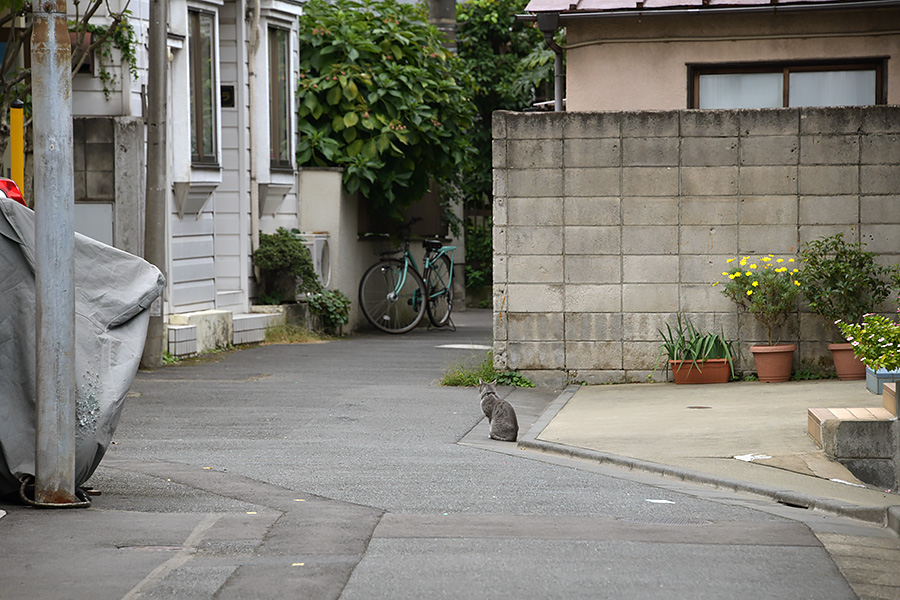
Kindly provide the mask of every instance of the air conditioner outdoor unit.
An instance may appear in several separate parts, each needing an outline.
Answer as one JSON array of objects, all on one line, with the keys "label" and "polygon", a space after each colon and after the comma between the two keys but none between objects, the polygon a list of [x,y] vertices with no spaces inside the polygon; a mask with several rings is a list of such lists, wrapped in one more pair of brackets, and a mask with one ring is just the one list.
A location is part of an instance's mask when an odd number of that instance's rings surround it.
[{"label": "air conditioner outdoor unit", "polygon": [[300,234],[305,241],[305,245],[310,252],[315,270],[323,287],[329,288],[331,281],[331,269],[329,245],[330,234],[326,232],[301,232]]}]

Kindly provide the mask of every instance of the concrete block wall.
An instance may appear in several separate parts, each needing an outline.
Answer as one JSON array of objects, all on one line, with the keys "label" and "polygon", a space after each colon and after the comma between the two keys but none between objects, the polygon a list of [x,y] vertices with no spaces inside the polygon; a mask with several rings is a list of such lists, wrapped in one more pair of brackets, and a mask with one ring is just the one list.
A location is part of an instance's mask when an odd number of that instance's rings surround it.
[{"label": "concrete block wall", "polygon": [[[803,242],[842,231],[850,241],[862,240],[886,262],[900,263],[900,106],[848,108],[578,113],[495,113],[493,122],[494,172],[494,355],[498,367],[519,370],[544,383],[642,381],[663,376],[655,370],[659,341],[657,330],[683,311],[702,329],[721,330],[739,342],[752,369],[749,346],[764,341],[765,333],[712,285],[727,268],[728,257],[768,253],[794,257]],[[799,343],[795,367],[816,371],[831,368],[826,348],[831,335],[817,316],[799,311],[781,333],[781,340]]]}]

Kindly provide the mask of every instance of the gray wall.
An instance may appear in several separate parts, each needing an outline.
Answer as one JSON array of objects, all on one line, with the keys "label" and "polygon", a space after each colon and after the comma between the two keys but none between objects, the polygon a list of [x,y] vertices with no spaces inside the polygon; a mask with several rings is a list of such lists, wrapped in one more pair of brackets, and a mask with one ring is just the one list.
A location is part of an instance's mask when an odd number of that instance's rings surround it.
[{"label": "gray wall", "polygon": [[[712,285],[727,268],[726,259],[742,254],[793,255],[805,241],[842,231],[852,241],[861,240],[885,262],[900,263],[900,106],[855,108],[579,113],[494,113],[494,356],[498,367],[517,370],[547,384],[661,380],[662,372],[654,371],[660,339],[657,330],[683,311],[702,329],[723,329],[726,335],[739,341],[751,370],[750,344],[765,342],[765,333]],[[781,340],[799,343],[794,367],[818,372],[832,368],[826,348],[832,334],[815,315],[799,312],[781,334]]]},{"label": "gray wall", "polygon": [[73,121],[73,154],[76,230],[138,256],[143,255],[145,172],[143,157],[144,143],[144,129],[142,120],[134,117],[76,117]]}]

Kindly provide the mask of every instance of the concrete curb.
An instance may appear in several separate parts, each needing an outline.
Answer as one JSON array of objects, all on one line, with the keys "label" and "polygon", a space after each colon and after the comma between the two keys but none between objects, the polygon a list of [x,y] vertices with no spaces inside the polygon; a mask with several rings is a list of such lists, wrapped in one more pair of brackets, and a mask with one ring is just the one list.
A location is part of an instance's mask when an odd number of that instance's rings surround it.
[{"label": "concrete curb", "polygon": [[668,465],[577,447],[543,441],[537,438],[574,395],[580,386],[570,385],[551,404],[518,443],[519,448],[611,465],[630,470],[636,470],[692,483],[696,483],[769,498],[784,505],[821,511],[886,527],[900,534],[900,506],[859,506],[797,492],[721,477]]}]

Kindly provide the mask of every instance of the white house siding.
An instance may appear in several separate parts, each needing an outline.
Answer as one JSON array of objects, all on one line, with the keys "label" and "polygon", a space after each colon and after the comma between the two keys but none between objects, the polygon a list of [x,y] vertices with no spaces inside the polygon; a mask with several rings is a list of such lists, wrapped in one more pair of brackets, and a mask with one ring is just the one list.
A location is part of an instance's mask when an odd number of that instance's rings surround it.
[{"label": "white house siding", "polygon": [[[192,168],[190,160],[190,143],[189,48],[187,32],[188,11],[195,8],[214,13],[221,19],[222,6],[216,3],[198,2],[185,3],[176,1],[170,4],[170,35],[182,36],[183,46],[175,55],[171,67],[171,84],[172,99],[169,116],[169,130],[172,152],[172,168],[170,172],[176,186],[189,184],[189,197],[204,197],[205,190],[197,187],[200,183],[216,187],[200,210],[186,210],[176,201],[172,203],[169,221],[168,313],[183,313],[216,308],[215,219],[216,194],[222,178],[221,170]],[[216,31],[216,80],[221,84],[220,64],[222,59],[222,30],[217,18]],[[216,120],[220,124],[219,143],[220,161],[222,152],[221,113]]]},{"label": "white house siding", "polygon": [[214,248],[215,270],[216,308],[244,312],[248,310],[248,271],[242,258],[249,253],[249,165],[247,111],[247,83],[246,48],[243,2],[225,2],[219,13],[219,53],[220,85],[234,86],[236,98],[233,108],[222,107],[220,124],[222,181],[217,188],[212,202],[215,224],[215,243]]},{"label": "white house siding", "polygon": [[[256,148],[259,183],[277,189],[282,201],[260,208],[259,230],[272,233],[279,227],[293,228],[299,226],[299,195],[296,169],[274,173],[269,168],[268,77],[268,27],[272,25],[290,30],[290,53],[291,91],[298,77],[297,18],[302,11],[301,2],[261,0],[260,43],[256,66],[259,86],[256,98],[250,99],[247,0],[170,0],[169,9],[168,181],[175,193],[171,194],[165,235],[167,242],[167,284],[165,313],[170,314],[222,308],[236,313],[248,311],[254,287],[251,260],[250,151]],[[235,86],[235,107],[217,107],[219,168],[195,168],[190,161],[190,139],[189,54],[187,30],[188,12],[193,8],[216,14],[216,86]],[[106,116],[127,118],[128,123],[143,117],[149,56],[147,47],[149,0],[130,0],[131,20],[137,39],[136,53],[138,77],[132,79],[127,70],[115,65],[106,66],[116,79],[107,100],[99,75],[78,75],[73,82],[73,113],[80,117]],[[128,236],[119,236],[119,225],[113,224],[116,235],[129,242],[127,250],[141,253],[143,234],[132,235],[143,227],[145,160],[145,128],[138,123],[138,130],[128,137],[129,147],[121,150],[124,156],[141,156],[125,165],[129,172],[119,172],[120,161],[117,154],[115,205],[112,218],[120,221],[120,187],[132,195],[123,206],[128,210]],[[256,130],[251,140],[250,109],[255,110]],[[111,0],[110,9],[119,10],[127,0]],[[111,201],[84,194],[83,202]],[[291,93],[291,115],[297,104]]]},{"label": "white house siding", "polygon": [[[282,201],[274,203],[275,209],[260,211],[260,230],[267,233],[273,233],[280,227],[291,229],[299,226],[299,194],[295,165],[294,172],[272,172],[269,163],[269,116],[268,105],[269,93],[268,66],[269,62],[268,31],[270,27],[277,27],[291,31],[287,40],[290,45],[290,79],[289,112],[291,116],[290,131],[296,131],[296,98],[294,93],[299,74],[298,17],[302,12],[300,2],[263,2],[260,29],[261,40],[257,60],[259,110],[256,114],[259,130],[255,142],[258,146],[259,183],[282,186],[290,185],[290,189],[283,197]],[[295,147],[292,143],[292,156]]]},{"label": "white house siding", "polygon": [[[114,62],[107,65],[99,53],[95,53],[95,66],[93,74],[80,73],[73,78],[72,85],[73,116],[138,116],[142,114],[142,85],[146,84],[148,58],[146,45],[143,41],[146,34],[149,11],[149,4],[147,0],[109,0],[108,4],[100,7],[92,22],[107,24],[107,5],[112,11],[117,12],[125,8],[131,11],[129,21],[135,32],[137,43],[135,47],[137,79],[133,79],[127,66],[121,65],[118,51],[113,50]],[[107,98],[100,75],[101,64],[114,79],[108,88],[110,93]],[[75,19],[74,7],[70,0],[70,18]]]},{"label": "white house siding", "polygon": [[214,227],[214,219],[211,211],[206,211],[195,219],[193,215],[187,215],[183,218],[179,218],[176,212],[170,220],[171,236],[171,255],[169,276],[171,293],[170,300],[170,313],[189,312],[213,308],[215,299]]}]

